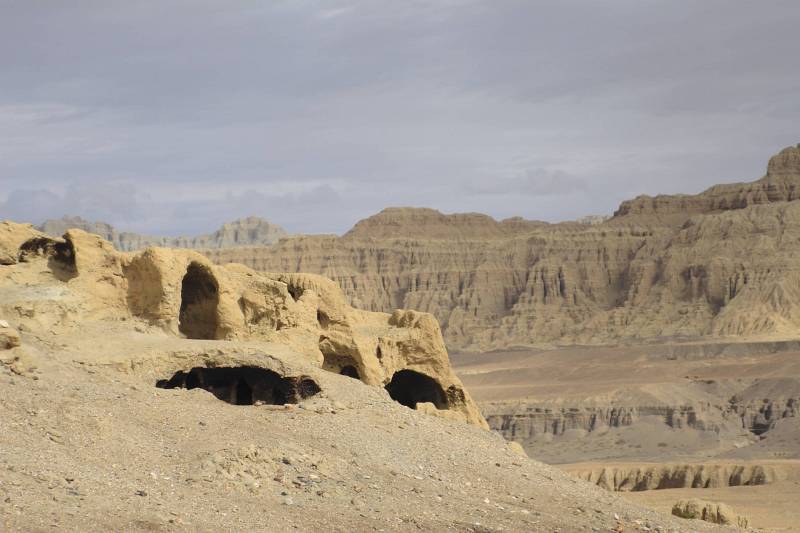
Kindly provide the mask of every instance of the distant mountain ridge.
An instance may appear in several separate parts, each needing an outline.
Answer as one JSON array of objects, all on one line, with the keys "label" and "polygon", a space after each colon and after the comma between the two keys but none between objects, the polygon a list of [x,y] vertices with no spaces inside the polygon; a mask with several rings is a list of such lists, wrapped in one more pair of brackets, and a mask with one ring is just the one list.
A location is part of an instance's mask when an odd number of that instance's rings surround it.
[{"label": "distant mountain ridge", "polygon": [[[444,214],[428,208],[388,208],[355,224],[345,235],[296,235],[274,240],[243,236],[232,229],[204,238],[148,241],[140,238],[135,245],[192,246],[218,263],[241,263],[264,272],[315,272],[337,281],[354,307],[375,311],[391,311],[399,308],[424,310],[437,316],[450,349],[479,351],[524,346],[619,343],[661,339],[737,338],[770,339],[800,339],[800,210],[800,146],[793,146],[772,157],[762,178],[752,182],[717,185],[695,195],[642,196],[622,203],[614,216],[553,224],[516,218],[499,221],[478,213]],[[122,249],[132,249],[133,243],[111,233],[111,240]],[[107,225],[97,225],[92,231],[109,234]],[[231,227],[259,225],[237,223]]]},{"label": "distant mountain ridge", "polygon": [[109,241],[120,251],[131,251],[153,246],[176,248],[215,249],[245,246],[271,245],[289,234],[283,228],[264,219],[252,216],[227,223],[214,233],[191,237],[165,237],[145,235],[128,232],[119,232],[112,226],[104,222],[91,222],[79,217],[66,216],[60,219],[48,220],[36,227],[39,231],[55,236],[60,236],[69,229],[74,228],[97,234]]},{"label": "distant mountain ridge", "polygon": [[800,338],[800,201],[800,148],[789,147],[770,159],[765,176],[755,182],[717,185],[697,195],[643,196],[623,203],[611,219],[551,224],[514,219],[499,222],[483,214],[446,215],[430,209],[390,208],[361,221],[344,236],[300,236],[287,238],[272,246],[204,251],[218,263],[239,262],[261,271],[296,271],[322,274],[337,281],[355,306],[370,310],[417,309],[433,313],[439,320],[450,349],[482,351],[520,346],[559,344],[601,344],[669,338],[684,339],[733,337],[781,339]]}]

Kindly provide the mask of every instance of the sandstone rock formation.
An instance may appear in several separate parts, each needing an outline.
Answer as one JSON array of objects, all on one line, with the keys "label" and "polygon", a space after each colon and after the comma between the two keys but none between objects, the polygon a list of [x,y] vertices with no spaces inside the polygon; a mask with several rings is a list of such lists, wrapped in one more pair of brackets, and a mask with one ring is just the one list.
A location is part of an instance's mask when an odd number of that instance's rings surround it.
[{"label": "sandstone rock formation", "polygon": [[697,195],[663,195],[652,197],[644,195],[623,203],[614,215],[615,218],[633,215],[656,215],[662,220],[671,220],[679,224],[693,215],[720,212],[741,209],[754,205],[793,201],[800,198],[800,183],[798,183],[798,171],[800,167],[800,145],[784,149],[769,160],[766,176],[752,183],[743,183],[716,185]]},{"label": "sandstone rock formation", "polygon": [[[451,369],[438,324],[430,314],[398,309],[391,314],[367,312],[350,307],[336,284],[320,276],[300,274],[259,274],[241,265],[216,266],[196,252],[151,247],[139,253],[118,253],[108,241],[80,230],[69,230],[62,239],[51,238],[29,226],[5,222],[0,225],[0,254],[11,263],[32,263],[33,273],[41,271],[61,281],[77,302],[43,314],[34,302],[29,310],[18,307],[2,311],[46,317],[48,327],[79,323],[79,319],[110,320],[136,318],[171,334],[192,339],[265,340],[288,346],[307,357],[308,361],[327,370],[356,378],[367,384],[386,388],[392,398],[411,408],[421,407],[425,412],[486,427],[484,419]],[[12,269],[7,275],[25,277],[27,270]]]},{"label": "sandstone rock formation", "polygon": [[[0,249],[7,264],[0,266],[0,315],[22,333],[23,345],[0,351],[0,480],[0,529],[14,531],[268,530],[276,525],[298,531],[441,531],[634,530],[642,523],[655,530],[681,532],[717,530],[656,512],[525,457],[496,434],[485,430],[472,402],[450,370],[438,326],[430,315],[408,310],[385,314],[353,310],[333,282],[314,275],[257,273],[241,265],[215,266],[196,252],[153,248],[137,253],[120,253],[99,237],[71,229],[64,238],[52,238],[28,226],[0,223]],[[454,423],[424,413],[474,422]]]},{"label": "sandstone rock formation", "polygon": [[618,464],[586,469],[579,465],[571,465],[566,469],[578,477],[611,491],[640,491],[685,488],[713,488],[735,486],[764,485],[772,483],[779,479],[781,472],[773,467],[749,463],[743,465],[707,463],[703,464],[656,464],[647,466]]},{"label": "sandstone rock formation", "polygon": [[319,273],[337,281],[352,304],[372,311],[413,308],[432,313],[440,322],[449,348],[476,351],[518,346],[561,344],[597,344],[648,339],[721,338],[731,336],[762,338],[795,338],[800,324],[800,281],[793,266],[800,253],[800,201],[800,147],[790,147],[771,159],[765,177],[753,183],[717,186],[695,196],[641,197],[623,204],[612,219],[593,225],[574,223],[551,224],[513,219],[500,222],[478,214],[445,215],[429,209],[388,209],[359,223],[344,236],[303,236],[284,239],[273,246],[207,250],[208,256],[218,263],[239,262],[261,271],[298,271]]},{"label": "sandstone rock formation", "polygon": [[213,233],[194,237],[159,237],[127,232],[119,232],[112,226],[103,222],[90,222],[80,217],[66,216],[60,219],[50,219],[39,225],[37,229],[53,237],[59,237],[70,229],[80,229],[100,236],[113,244],[116,249],[123,251],[133,251],[152,246],[175,248],[225,248],[241,246],[270,245],[288,234],[283,228],[258,217],[249,217],[224,224],[220,229]]},{"label": "sandstone rock formation", "polygon": [[0,320],[0,350],[6,350],[20,346],[20,338],[19,333],[4,320]]},{"label": "sandstone rock formation", "polygon": [[697,519],[717,524],[728,525],[733,525],[745,528],[749,525],[748,519],[738,515],[727,505],[723,503],[711,502],[698,499],[691,499],[687,500],[680,500],[673,505],[672,514],[679,517],[687,519]]},{"label": "sandstone rock formation", "polygon": [[[629,401],[609,398],[605,405],[563,406],[564,399],[548,402],[530,400],[515,402],[485,402],[481,404],[482,411],[492,429],[501,433],[509,440],[522,443],[531,443],[552,437],[561,437],[570,432],[579,432],[590,437],[593,432],[602,433],[612,428],[634,427],[639,422],[650,421],[662,423],[664,427],[678,431],[686,429],[713,433],[719,436],[740,437],[744,434],[749,437],[765,435],[783,419],[800,419],[800,393],[795,397],[787,397],[784,391],[774,393],[774,398],[743,399],[736,394],[726,402],[724,398],[709,397],[709,401],[698,401],[681,405],[642,405],[631,405]],[[683,391],[687,396],[691,394],[691,387],[686,387]]]}]

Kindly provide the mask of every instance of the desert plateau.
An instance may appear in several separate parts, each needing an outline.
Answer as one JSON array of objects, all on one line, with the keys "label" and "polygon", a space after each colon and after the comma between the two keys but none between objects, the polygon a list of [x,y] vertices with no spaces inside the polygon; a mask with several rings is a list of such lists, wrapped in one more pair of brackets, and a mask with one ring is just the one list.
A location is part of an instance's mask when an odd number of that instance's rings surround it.
[{"label": "desert plateau", "polygon": [[800,250],[796,192],[800,186],[800,147],[791,147],[771,158],[766,175],[754,183],[715,187],[695,197],[636,198],[604,221],[547,224],[517,220],[497,222],[483,215],[443,215],[431,210],[390,209],[359,223],[343,237],[283,236],[273,244],[258,244],[274,226],[252,219],[230,224],[216,235],[244,226],[246,237],[226,237],[220,247],[118,250],[104,237],[120,235],[111,227],[75,219],[45,222],[39,228],[7,221],[0,226],[3,357],[3,521],[9,529],[260,529],[276,521],[303,530],[538,530],[695,531],[707,526],[668,516],[678,502],[713,501],[720,523],[771,531],[793,529],[800,521],[794,502],[800,494],[800,342],[790,334],[798,326],[793,295],[800,292],[792,259]]},{"label": "desert plateau", "polygon": [[800,68],[800,10],[796,0],[568,0],[302,0],[242,1],[0,0],[0,533],[396,533],[800,533]]}]

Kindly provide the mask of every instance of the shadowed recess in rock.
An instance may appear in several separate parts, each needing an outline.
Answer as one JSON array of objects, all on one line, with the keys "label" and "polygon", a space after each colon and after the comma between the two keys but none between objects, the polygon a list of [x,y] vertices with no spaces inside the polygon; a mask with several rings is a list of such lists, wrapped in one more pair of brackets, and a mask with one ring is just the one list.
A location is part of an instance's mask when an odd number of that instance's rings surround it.
[{"label": "shadowed recess in rock", "polygon": [[48,257],[48,267],[56,278],[62,281],[67,281],[77,276],[77,271],[74,247],[71,241],[67,240],[62,241],[43,237],[37,237],[28,240],[20,246],[18,258],[19,262],[29,262],[32,258],[39,257]]},{"label": "shadowed recess in rock", "polygon": [[180,314],[179,319],[179,330],[187,337],[193,339],[215,339],[217,330],[218,322],[217,310],[219,302],[218,287],[218,282],[207,268],[197,263],[191,263],[182,281]]},{"label": "shadowed recess in rock", "polygon": [[337,348],[326,336],[321,336],[319,342],[319,346],[324,358],[322,368],[327,371],[336,373],[356,379],[361,379],[360,373],[355,358],[350,355],[337,353]]},{"label": "shadowed recess in rock", "polygon": [[155,384],[159,388],[171,389],[178,388],[192,389],[200,388],[212,393],[218,399],[236,405],[252,405],[257,402],[266,404],[281,405],[289,403],[296,403],[300,400],[315,395],[321,391],[317,383],[308,376],[292,377],[285,377],[273,371],[257,367],[243,366],[241,367],[226,367],[210,368],[196,367],[187,372],[181,371],[177,372],[168,380],[160,380]]},{"label": "shadowed recess in rock", "polygon": [[356,379],[360,379],[359,373],[355,366],[351,365],[346,365],[340,370],[340,374],[349,377]]},{"label": "shadowed recess in rock", "polygon": [[401,404],[411,408],[416,409],[418,403],[426,402],[431,403],[438,409],[448,409],[448,403],[446,395],[439,384],[432,378],[423,374],[410,370],[402,370],[397,372],[393,375],[392,379],[385,387],[391,398]]}]

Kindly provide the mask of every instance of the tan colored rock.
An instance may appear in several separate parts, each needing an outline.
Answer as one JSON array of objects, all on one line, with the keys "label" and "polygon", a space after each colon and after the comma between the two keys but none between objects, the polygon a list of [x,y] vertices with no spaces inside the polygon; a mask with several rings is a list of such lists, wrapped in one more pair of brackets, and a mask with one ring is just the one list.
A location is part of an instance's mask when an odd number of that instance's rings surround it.
[{"label": "tan colored rock", "polygon": [[[204,253],[217,264],[240,263],[262,272],[311,272],[330,278],[340,286],[348,303],[358,308],[390,313],[395,309],[414,309],[433,314],[441,325],[445,342],[453,350],[472,351],[558,344],[608,344],[671,337],[680,339],[739,337],[777,339],[795,338],[800,326],[800,277],[795,268],[800,254],[800,147],[789,147],[770,159],[765,176],[755,182],[714,186],[701,194],[642,197],[623,203],[613,218],[603,222],[550,224],[516,218],[500,221],[476,213],[445,215],[432,209],[390,208],[360,222],[342,238],[330,235],[286,237],[269,246],[237,246],[248,240],[228,237],[208,243]],[[257,312],[261,304],[242,294],[249,313]],[[0,262],[16,262],[14,245],[12,256],[0,257]],[[222,233],[236,235],[250,225]],[[200,240],[186,246],[203,245]]]},{"label": "tan colored rock", "polygon": [[0,350],[6,350],[20,346],[21,342],[19,334],[16,330],[9,325],[9,323],[4,320],[0,320]]},{"label": "tan colored rock", "polygon": [[685,488],[711,488],[752,485],[764,485],[773,483],[782,477],[783,473],[772,466],[755,464],[703,463],[701,464],[675,464],[629,465],[620,464],[585,469],[580,465],[571,465],[567,470],[577,477],[611,491],[632,492],[655,490]]},{"label": "tan colored rock", "polygon": [[749,520],[745,517],[740,516],[735,513],[732,508],[723,503],[711,502],[699,499],[690,499],[686,500],[680,500],[673,505],[672,514],[681,518],[702,520],[716,524],[727,525],[733,525],[746,528],[749,524]]},{"label": "tan colored rock", "polygon": [[513,441],[509,441],[507,445],[509,449],[518,455],[522,457],[528,457],[528,454],[520,443]]},{"label": "tan colored rock", "polygon": [[522,346],[546,346],[552,344],[604,344],[645,339],[738,336],[794,339],[800,325],[800,279],[794,267],[800,255],[800,148],[791,147],[771,159],[765,177],[753,183],[716,186],[701,194],[641,198],[623,203],[614,218],[598,224],[551,224],[515,219],[500,222],[478,214],[446,215],[430,209],[392,208],[360,222],[344,236],[309,236],[285,238],[273,246],[215,250],[206,252],[216,263],[239,262],[261,271],[294,270],[319,273],[339,283],[351,305],[379,312],[409,307],[433,314],[442,326],[444,338],[451,349],[477,351]]},{"label": "tan colored rock", "polygon": [[362,311],[348,305],[339,287],[332,281],[317,275],[257,273],[242,265],[217,266],[196,251],[154,248],[137,253],[122,253],[97,235],[70,229],[62,239],[49,238],[29,227],[5,223],[6,235],[0,253],[21,259],[23,263],[0,273],[32,280],[49,273],[62,282],[70,295],[62,310],[32,308],[29,314],[49,317],[48,327],[66,326],[80,318],[102,320],[139,319],[170,334],[195,339],[268,341],[285,345],[327,370],[358,378],[369,385],[386,388],[394,399],[413,409],[430,402],[439,416],[460,419],[485,428],[486,422],[452,370],[437,321],[430,314],[399,310],[391,314]]},{"label": "tan colored rock", "polygon": [[19,260],[23,245],[28,241],[35,238],[47,238],[47,236],[36,230],[29,224],[20,224],[9,221],[2,221],[0,224],[0,265],[11,265],[16,264]]}]

